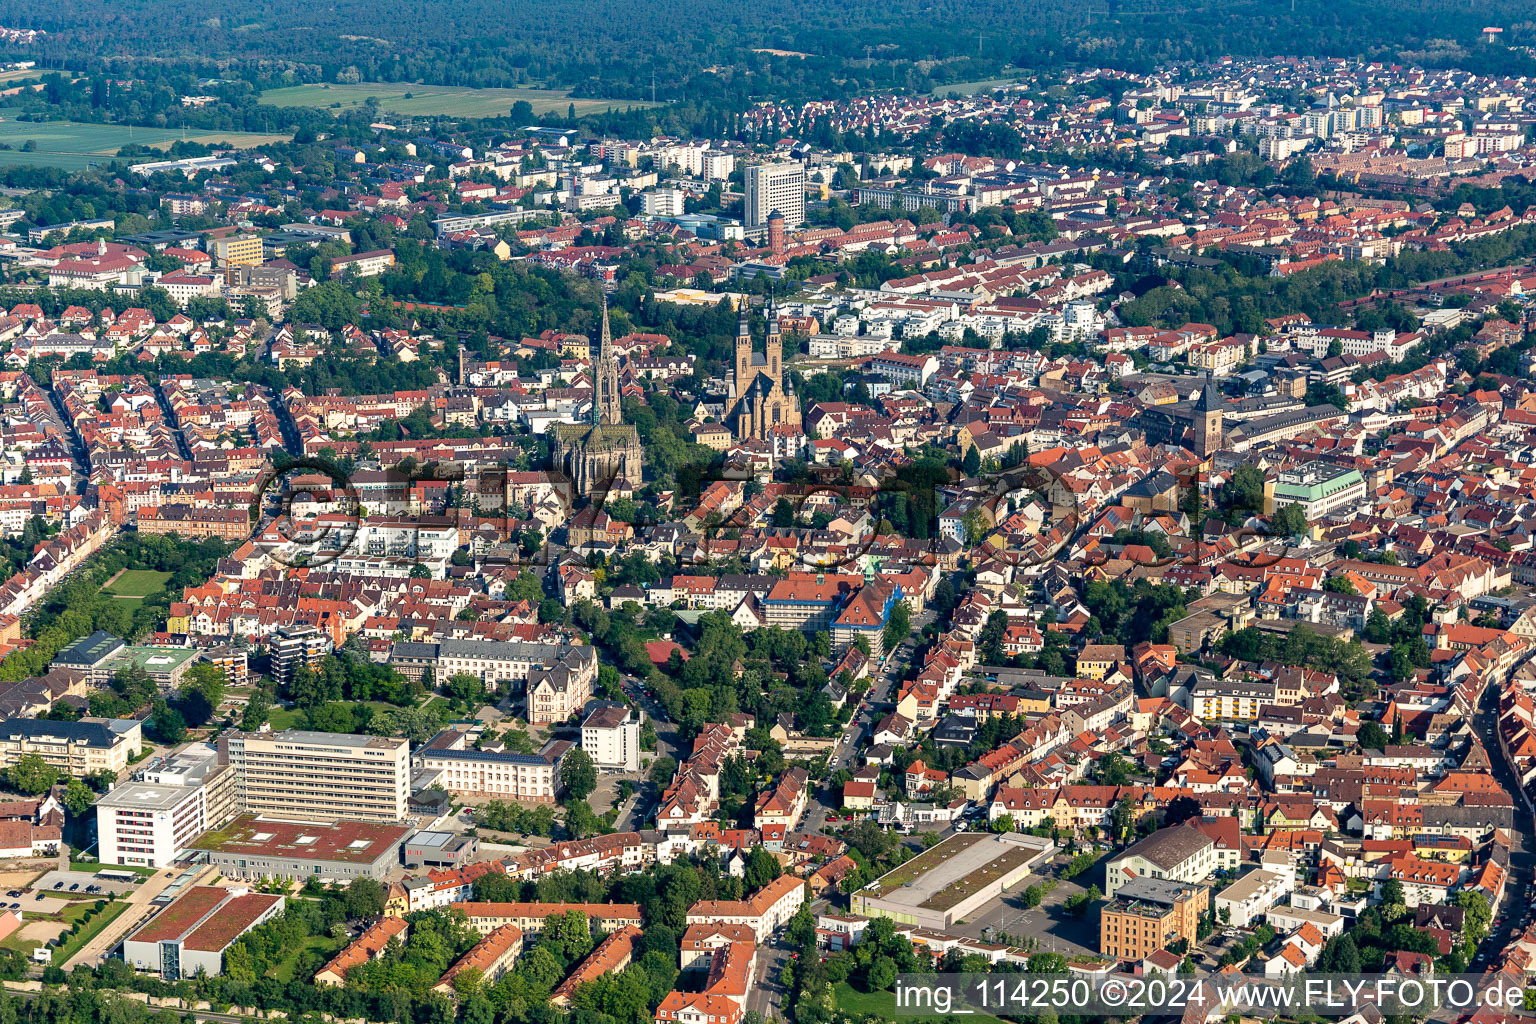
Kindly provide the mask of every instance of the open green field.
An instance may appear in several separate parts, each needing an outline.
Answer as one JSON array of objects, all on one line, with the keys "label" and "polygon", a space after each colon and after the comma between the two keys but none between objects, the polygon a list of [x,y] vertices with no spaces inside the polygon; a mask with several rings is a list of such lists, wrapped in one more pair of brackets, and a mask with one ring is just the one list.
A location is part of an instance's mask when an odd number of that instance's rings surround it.
[{"label": "open green field", "polygon": [[160,592],[172,574],[168,572],[148,570],[125,570],[118,574],[103,590],[115,597],[134,599],[141,599]]},{"label": "open green field", "polygon": [[53,964],[62,965],[77,953],[90,941],[106,928],[108,924],[127,909],[128,903],[121,901],[117,901],[107,905],[101,912],[96,915],[73,937],[66,939],[64,943],[56,947],[53,952]]},{"label": "open green field", "polygon": [[[895,996],[890,990],[866,993],[853,988],[847,981],[834,984],[833,991],[834,1003],[840,1013],[854,1019],[870,1015],[877,1016],[887,1021],[900,1021],[904,1024],[938,1024],[958,1019],[952,1015],[937,1014],[923,1015],[906,1012],[900,1017],[895,1016]],[[965,1014],[966,1024],[1007,1024],[1003,1019],[977,1012]]]},{"label": "open green field", "polygon": [[[290,138],[286,135],[233,132],[203,132],[192,130],[163,129],[62,121],[28,122],[0,119],[0,143],[11,147],[0,151],[0,167],[19,166],[47,166],[70,170],[83,170],[93,163],[102,163],[114,157],[122,147],[134,143],[163,149],[181,139],[208,144],[226,143],[238,148],[249,148]],[[25,152],[21,149],[29,141],[34,143],[34,151]]]},{"label": "open green field", "polygon": [[339,942],[327,935],[314,935],[307,938],[300,944],[290,949],[281,961],[274,965],[270,973],[277,980],[286,984],[293,980],[298,960],[306,949],[318,950],[323,960],[327,960],[341,947]]},{"label": "open green field", "polygon": [[261,94],[260,103],[283,107],[306,106],[324,109],[348,109],[362,106],[369,97],[377,99],[380,111],[416,116],[441,116],[471,118],[507,116],[513,104],[521,100],[529,102],[535,114],[566,113],[573,102],[578,116],[611,108],[618,109],[651,105],[640,101],[597,99],[571,99],[565,92],[557,90],[492,88],[483,89],[399,83],[325,84],[316,83],[265,91]]},{"label": "open green field", "polygon": [[1017,77],[1010,78],[998,78],[945,85],[934,89],[931,94],[937,98],[970,96],[985,91],[994,90],[1019,83]]}]

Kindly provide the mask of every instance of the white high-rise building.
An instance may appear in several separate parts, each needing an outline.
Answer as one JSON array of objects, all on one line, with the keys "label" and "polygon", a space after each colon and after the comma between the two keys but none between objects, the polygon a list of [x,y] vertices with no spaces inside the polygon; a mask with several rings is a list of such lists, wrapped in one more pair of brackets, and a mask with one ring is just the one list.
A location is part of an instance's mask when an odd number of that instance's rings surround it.
[{"label": "white high-rise building", "polygon": [[745,202],[744,216],[745,226],[749,232],[766,226],[770,214],[776,211],[783,216],[786,230],[796,229],[805,222],[805,170],[798,162],[750,165],[745,171]]},{"label": "white high-rise building", "polygon": [[595,709],[583,720],[581,745],[597,767],[634,771],[639,769],[640,747],[640,721],[627,707],[603,706]]}]

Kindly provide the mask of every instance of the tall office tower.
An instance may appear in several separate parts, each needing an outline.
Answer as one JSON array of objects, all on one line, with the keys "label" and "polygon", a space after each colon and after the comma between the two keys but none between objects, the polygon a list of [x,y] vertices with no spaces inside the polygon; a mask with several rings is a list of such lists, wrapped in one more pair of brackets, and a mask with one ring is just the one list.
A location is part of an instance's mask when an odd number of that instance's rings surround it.
[{"label": "tall office tower", "polygon": [[770,215],[776,211],[783,216],[786,229],[793,230],[802,225],[805,219],[805,170],[799,163],[753,164],[745,169],[745,227],[750,232],[766,227]]}]

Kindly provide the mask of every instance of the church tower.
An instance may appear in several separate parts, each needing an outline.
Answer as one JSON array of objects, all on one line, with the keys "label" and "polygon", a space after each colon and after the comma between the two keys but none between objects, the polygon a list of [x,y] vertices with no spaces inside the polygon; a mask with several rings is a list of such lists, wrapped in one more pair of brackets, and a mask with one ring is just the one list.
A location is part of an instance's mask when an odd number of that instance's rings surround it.
[{"label": "church tower", "polygon": [[767,313],[766,352],[768,373],[776,384],[781,381],[781,366],[782,346],[779,321],[775,301],[770,297]]},{"label": "church tower", "polygon": [[1215,387],[1212,375],[1208,372],[1193,413],[1193,428],[1196,453],[1206,459],[1221,447],[1224,437],[1221,399]]},{"label": "church tower", "polygon": [[622,414],[617,359],[613,350],[607,302],[604,296],[598,353],[594,365],[594,394],[592,414],[592,423],[596,425],[615,425],[623,423]]},{"label": "church tower", "polygon": [[752,344],[749,307],[744,296],[740,308],[734,350],[734,372],[732,380],[733,393],[731,397],[738,397],[750,379]]}]

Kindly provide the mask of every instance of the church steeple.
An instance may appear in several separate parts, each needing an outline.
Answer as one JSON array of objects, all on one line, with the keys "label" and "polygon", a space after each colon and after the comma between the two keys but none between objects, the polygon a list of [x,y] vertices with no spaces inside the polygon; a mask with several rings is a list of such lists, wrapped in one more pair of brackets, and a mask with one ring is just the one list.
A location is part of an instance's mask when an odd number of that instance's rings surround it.
[{"label": "church steeple", "polygon": [[1207,370],[1206,379],[1194,407],[1192,421],[1196,454],[1206,458],[1222,447],[1224,436],[1222,403],[1211,372]]},{"label": "church steeple", "polygon": [[608,307],[605,294],[603,301],[599,346],[594,365],[594,393],[592,409],[592,422],[596,425],[616,425],[623,422],[621,404],[617,360],[613,350]]}]

